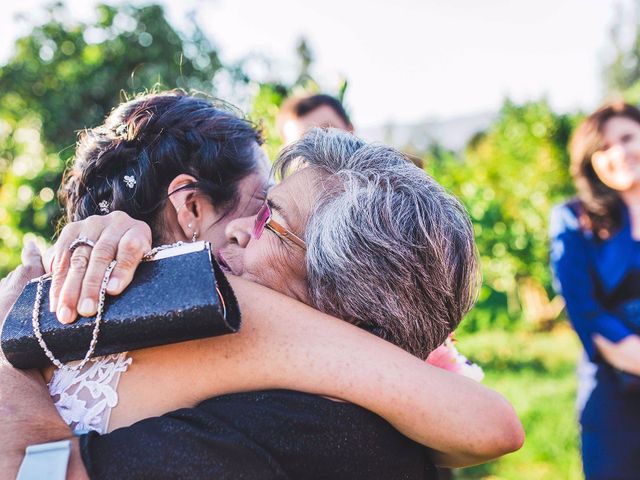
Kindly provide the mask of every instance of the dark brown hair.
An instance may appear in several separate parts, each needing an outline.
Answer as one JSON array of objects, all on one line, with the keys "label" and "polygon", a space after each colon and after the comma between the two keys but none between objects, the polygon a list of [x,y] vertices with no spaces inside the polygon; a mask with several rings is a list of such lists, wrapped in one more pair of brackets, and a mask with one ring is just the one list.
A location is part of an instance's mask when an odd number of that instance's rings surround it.
[{"label": "dark brown hair", "polygon": [[59,191],[59,197],[68,221],[80,220],[89,216],[120,210],[151,225],[155,242],[161,239],[161,211],[166,202],[168,186],[175,177],[184,172],[198,179],[196,184],[188,186],[208,196],[214,206],[228,212],[234,209],[238,200],[238,183],[256,169],[256,147],[262,143],[262,134],[256,127],[226,104],[218,104],[177,91],[144,95],[119,105],[106,119],[103,125],[81,132],[75,156]]},{"label": "dark brown hair", "polygon": [[621,102],[612,102],[602,106],[583,121],[576,130],[570,143],[571,173],[575,181],[580,209],[580,222],[583,228],[592,231],[597,238],[605,240],[622,226],[624,208],[622,200],[618,192],[604,184],[597,175],[592,165],[592,156],[598,151],[604,149],[603,129],[608,120],[617,117],[626,117],[640,124],[640,110],[631,105]]},{"label": "dark brown hair", "polygon": [[337,99],[329,95],[323,94],[316,94],[307,97],[291,98],[284,102],[280,110],[279,118],[287,116],[292,116],[296,118],[302,117],[322,106],[328,106],[343,120],[349,128],[352,124],[349,117],[342,103]]}]

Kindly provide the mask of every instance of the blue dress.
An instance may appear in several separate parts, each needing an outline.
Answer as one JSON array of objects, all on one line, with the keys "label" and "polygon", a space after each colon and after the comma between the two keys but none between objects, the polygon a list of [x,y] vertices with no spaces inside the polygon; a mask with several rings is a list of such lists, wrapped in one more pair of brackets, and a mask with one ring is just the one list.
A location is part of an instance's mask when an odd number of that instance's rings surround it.
[{"label": "blue dress", "polygon": [[590,233],[580,229],[576,213],[576,202],[570,202],[553,209],[550,223],[551,243],[551,262],[558,290],[564,297],[569,318],[584,347],[585,355],[579,369],[578,405],[581,428],[581,445],[584,471],[587,479],[640,479],[640,378],[627,374],[622,375],[602,359],[595,347],[591,336],[597,333],[613,342],[618,342],[631,334],[640,332],[640,242],[632,239],[628,212],[624,211],[623,227],[607,241],[600,241]]}]

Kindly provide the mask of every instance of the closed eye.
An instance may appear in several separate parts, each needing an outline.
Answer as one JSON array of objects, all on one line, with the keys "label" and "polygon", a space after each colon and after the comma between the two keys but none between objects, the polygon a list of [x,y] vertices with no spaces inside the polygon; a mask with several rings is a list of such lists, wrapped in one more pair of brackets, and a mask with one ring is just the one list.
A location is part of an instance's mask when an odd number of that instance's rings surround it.
[{"label": "closed eye", "polygon": [[628,143],[634,140],[634,134],[630,133],[629,133],[622,136],[621,141],[623,143]]}]

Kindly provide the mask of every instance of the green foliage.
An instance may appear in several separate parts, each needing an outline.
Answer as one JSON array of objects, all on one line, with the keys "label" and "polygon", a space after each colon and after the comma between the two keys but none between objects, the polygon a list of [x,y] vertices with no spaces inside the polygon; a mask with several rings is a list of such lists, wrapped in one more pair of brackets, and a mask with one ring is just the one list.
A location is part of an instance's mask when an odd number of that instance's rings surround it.
[{"label": "green foliage", "polygon": [[253,101],[250,115],[253,120],[262,124],[265,137],[265,145],[269,159],[274,159],[282,145],[282,141],[279,135],[276,123],[276,119],[281,105],[290,93],[290,87],[284,85],[279,83],[264,83],[259,86],[258,91]]},{"label": "green foliage", "polygon": [[[299,64],[299,71],[296,79],[291,85],[283,82],[263,82],[258,85],[257,92],[253,99],[250,110],[250,116],[253,120],[262,124],[265,137],[265,144],[269,158],[275,159],[282,146],[282,140],[277,124],[277,117],[283,102],[290,96],[298,97],[320,93],[320,87],[311,74],[311,66],[313,62],[313,53],[306,40],[302,38],[295,49]],[[338,87],[336,97],[342,102],[349,83],[344,79]]]},{"label": "green foliage", "polygon": [[483,282],[478,305],[461,326],[462,330],[474,331],[493,326],[507,327],[520,317],[522,312],[518,294],[523,281],[531,278],[551,295],[552,290],[548,261],[548,242],[547,223],[552,206],[571,195],[573,190],[569,172],[566,145],[575,122],[575,117],[555,114],[545,101],[516,105],[506,100],[496,119],[487,131],[477,136],[469,145],[462,159],[435,147],[427,156],[427,168],[444,185],[460,198],[472,217],[483,268]]},{"label": "green foliage", "polygon": [[[213,93],[212,79],[222,66],[216,51],[194,22],[189,35],[176,31],[167,21],[160,5],[114,7],[106,5],[97,5],[97,20],[90,23],[69,22],[69,12],[59,3],[49,8],[49,19],[42,24],[34,26],[30,34],[16,41],[14,56],[0,70],[0,250],[0,278],[19,261],[19,247],[26,232],[33,232],[43,239],[50,239],[54,232],[55,219],[59,211],[52,188],[60,183],[65,163],[72,154],[76,131],[102,123],[105,116],[122,98],[123,94],[131,95],[154,87],[191,89]],[[230,68],[232,78],[243,80],[240,72]]]},{"label": "green foliage", "polygon": [[612,25],[610,37],[612,52],[611,58],[603,70],[603,79],[606,86],[606,96],[612,98],[621,98],[630,103],[636,105],[640,104],[640,0],[634,0],[630,3],[617,5],[617,14]]},{"label": "green foliage", "polygon": [[[640,37],[638,0],[634,0],[633,5],[633,12],[626,11],[622,4],[617,5],[617,14],[610,32],[610,39],[613,52],[611,60],[606,65],[603,72],[603,77],[608,93],[613,96],[622,96],[631,103],[638,103],[640,99]],[[627,36],[632,37],[632,41],[628,46],[625,41]]]},{"label": "green foliage", "polygon": [[313,53],[307,42],[305,38],[301,38],[297,46],[296,51],[298,58],[300,62],[299,73],[298,78],[295,83],[299,85],[303,84],[309,80],[313,80],[310,72],[311,66],[314,60]]},{"label": "green foliage", "polygon": [[555,479],[581,479],[581,466],[578,448],[578,433],[575,409],[575,397],[576,387],[575,366],[580,350],[578,339],[570,328],[559,328],[551,333],[538,333],[490,331],[461,336],[458,347],[467,356],[482,365],[486,375],[484,384],[499,391],[512,403],[522,422],[526,433],[525,444],[521,450],[491,463],[457,471],[455,476],[456,480],[486,479],[522,480]]}]

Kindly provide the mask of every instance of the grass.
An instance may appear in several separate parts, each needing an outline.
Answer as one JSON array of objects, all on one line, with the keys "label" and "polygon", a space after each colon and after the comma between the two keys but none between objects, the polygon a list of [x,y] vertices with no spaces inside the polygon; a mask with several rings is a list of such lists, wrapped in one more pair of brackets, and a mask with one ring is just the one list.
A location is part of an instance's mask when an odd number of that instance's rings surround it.
[{"label": "grass", "polygon": [[484,384],[499,391],[511,401],[522,421],[526,432],[526,443],[520,451],[484,465],[455,471],[455,480],[487,479],[496,480],[582,479],[581,466],[578,448],[578,429],[574,404],[576,387],[575,366],[581,349],[574,332],[567,327],[560,327],[553,331],[542,333],[491,331],[465,335],[459,338],[458,347],[461,352],[481,365],[486,373]]}]

